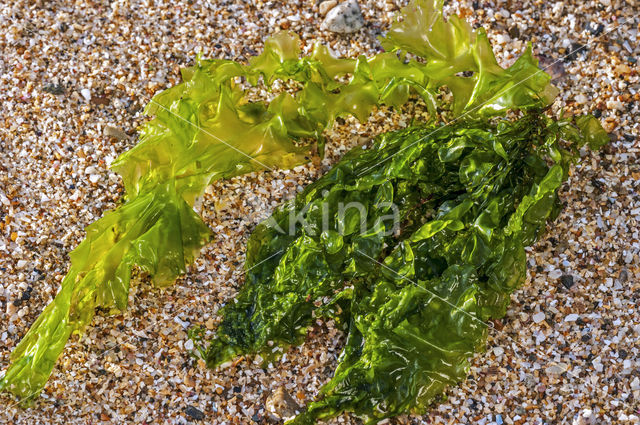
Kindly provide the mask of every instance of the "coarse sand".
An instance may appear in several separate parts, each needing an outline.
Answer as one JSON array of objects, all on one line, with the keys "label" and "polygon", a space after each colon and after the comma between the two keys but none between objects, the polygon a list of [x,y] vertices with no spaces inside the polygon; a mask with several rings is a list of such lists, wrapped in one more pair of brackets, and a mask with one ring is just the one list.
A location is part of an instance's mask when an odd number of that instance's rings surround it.
[{"label": "coarse sand", "polygon": [[[586,152],[560,193],[567,206],[542,240],[529,250],[528,283],[515,293],[507,317],[494,323],[486,352],[476,355],[468,380],[454,388],[424,417],[407,416],[387,421],[392,424],[622,424],[638,422],[640,403],[640,244],[639,43],[640,5],[637,0],[499,1],[452,2],[446,9],[487,28],[500,64],[509,66],[529,41],[561,91],[553,111],[596,114],[612,137],[612,143],[599,153]],[[360,1],[366,25],[353,35],[338,35],[320,29],[322,20],[316,1],[105,1],[17,1],[0,4],[0,371],[7,367],[10,353],[57,290],[69,264],[68,253],[82,240],[85,227],[115,206],[123,191],[119,177],[107,168],[115,157],[135,145],[138,127],[146,120],[141,111],[153,94],[179,82],[179,68],[192,64],[198,51],[205,57],[244,60],[261,51],[265,36],[284,28],[300,34],[306,53],[315,39],[326,42],[339,55],[353,57],[381,50],[376,36],[385,31],[398,4],[392,0]],[[347,118],[328,132],[327,157],[291,171],[257,173],[216,183],[207,190],[200,212],[216,236],[184,277],[167,290],[154,290],[143,276],[138,276],[131,292],[129,311],[112,317],[99,312],[83,337],[72,337],[40,398],[29,409],[20,408],[8,394],[0,395],[0,424],[186,423],[204,417],[203,424],[268,423],[267,398],[277,390],[288,393],[300,406],[312,400],[333,370],[344,339],[331,323],[316,323],[304,345],[291,348],[279,362],[263,370],[254,358],[242,358],[224,370],[210,370],[188,354],[187,328],[198,323],[212,330],[217,322],[216,311],[233,297],[243,280],[244,246],[252,228],[281,202],[324,173],[350,147],[368,142],[375,134],[404,126],[424,112],[420,104],[408,104],[401,113],[378,110],[365,125]],[[361,423],[355,418],[343,416],[330,423]]]}]

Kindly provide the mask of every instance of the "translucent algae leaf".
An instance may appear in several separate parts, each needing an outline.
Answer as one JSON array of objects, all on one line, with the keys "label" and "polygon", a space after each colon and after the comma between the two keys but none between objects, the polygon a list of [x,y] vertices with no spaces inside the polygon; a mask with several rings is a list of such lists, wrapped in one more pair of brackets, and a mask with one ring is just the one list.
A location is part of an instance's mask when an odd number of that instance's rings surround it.
[{"label": "translucent algae leaf", "polygon": [[[273,167],[288,168],[308,161],[310,148],[292,143],[310,138],[323,142],[322,134],[338,117],[352,115],[364,122],[376,106],[383,105],[398,107],[407,101],[411,90],[423,97],[433,113],[436,109],[438,88],[446,86],[452,91],[454,113],[472,117],[485,117],[502,114],[511,109],[541,108],[547,105],[555,95],[549,75],[539,69],[530,48],[508,69],[499,67],[483,29],[474,32],[467,23],[455,16],[444,22],[441,1],[416,0],[403,10],[401,21],[394,24],[382,43],[387,49],[410,52],[423,59],[406,61],[393,52],[385,52],[369,58],[361,56],[356,59],[339,59],[332,56],[327,47],[317,44],[309,57],[300,57],[299,37],[292,32],[281,32],[266,40],[264,51],[244,65],[228,60],[198,60],[195,66],[184,70],[182,83],[155,96],[146,111],[156,117],[145,127],[139,144],[119,158],[114,167],[122,176],[128,192],[132,197],[144,186],[175,177],[178,190],[188,199],[195,197],[210,180]],[[237,83],[240,78],[251,84],[271,86],[275,81],[296,82],[297,89],[279,94],[270,103],[249,100],[244,85]],[[470,77],[459,76],[460,72],[474,72]]]},{"label": "translucent algae leaf", "polygon": [[74,332],[81,332],[92,319],[96,308],[125,310],[128,300],[129,282],[133,266],[138,266],[149,273],[156,285],[161,286],[171,283],[186,270],[186,265],[192,261],[209,237],[209,230],[193,210],[175,191],[173,184],[169,182],[137,197],[109,213],[87,228],[87,237],[71,254],[71,268],[62,283],[61,290],[45,309],[11,354],[12,363],[2,380],[0,386],[23,398],[35,397],[44,386],[70,335]]},{"label": "translucent algae leaf", "polygon": [[412,0],[403,10],[385,37],[381,39],[382,44],[387,50],[411,53],[423,59],[420,69],[429,79],[427,90],[446,85],[451,91],[454,97],[454,113],[477,117],[484,117],[501,114],[511,109],[525,109],[547,105],[555,98],[557,91],[550,83],[550,76],[538,68],[538,61],[533,57],[531,46],[508,69],[503,69],[497,62],[484,29],[473,30],[470,24],[455,15],[445,21],[442,11],[443,0]]}]

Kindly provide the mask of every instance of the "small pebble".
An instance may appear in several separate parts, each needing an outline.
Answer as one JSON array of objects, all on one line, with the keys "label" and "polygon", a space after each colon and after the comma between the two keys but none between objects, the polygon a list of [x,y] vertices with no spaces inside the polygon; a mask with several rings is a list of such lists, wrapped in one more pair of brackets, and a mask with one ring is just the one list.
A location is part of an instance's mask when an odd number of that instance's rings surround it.
[{"label": "small pebble", "polygon": [[205,416],[203,412],[197,408],[191,405],[188,405],[184,410],[187,415],[188,416],[193,419],[198,421],[202,420],[206,417]]},{"label": "small pebble", "polygon": [[539,67],[552,76],[552,80],[556,81],[566,76],[566,72],[565,67],[562,61],[545,55],[538,55],[537,57],[539,61]]},{"label": "small pebble", "polygon": [[321,16],[325,16],[329,11],[337,5],[337,1],[335,0],[330,0],[326,1],[323,1],[319,6],[319,12]]},{"label": "small pebble", "polygon": [[187,350],[192,350],[194,348],[194,344],[192,340],[190,339],[185,342],[184,347]]},{"label": "small pebble", "polygon": [[64,94],[65,90],[63,86],[59,84],[48,84],[44,86],[43,91],[55,95],[59,95]]},{"label": "small pebble", "polygon": [[583,94],[580,94],[575,97],[576,104],[577,103],[581,105],[585,104],[588,102],[588,98]]},{"label": "small pebble", "polygon": [[279,387],[267,398],[266,405],[267,410],[279,418],[288,418],[293,416],[302,409],[300,407],[287,391],[283,387]]},{"label": "small pebble", "polygon": [[545,313],[543,312],[538,312],[532,316],[534,323],[540,323],[545,320]]},{"label": "small pebble", "polygon": [[91,91],[88,89],[85,88],[80,90],[81,95],[86,99],[84,100],[90,101],[92,96]]},{"label": "small pebble", "polygon": [[128,136],[125,132],[118,128],[110,125],[106,125],[104,128],[104,132],[105,136],[112,137],[113,137],[119,140],[127,140]]},{"label": "small pebble", "polygon": [[568,370],[568,365],[567,365],[563,363],[559,363],[550,366],[546,368],[546,373],[549,374],[554,375],[558,375],[563,373]]},{"label": "small pebble", "polygon": [[569,61],[575,61],[579,56],[580,55],[585,54],[587,50],[586,46],[579,43],[571,43],[569,50],[569,52],[565,55],[564,60]]},{"label": "small pebble", "polygon": [[571,275],[563,275],[559,277],[562,284],[565,288],[570,289],[574,284],[574,277]]},{"label": "small pebble", "polygon": [[594,424],[594,418],[591,410],[589,409],[584,409],[579,415],[573,422],[573,425],[590,425]]},{"label": "small pebble", "polygon": [[575,322],[579,317],[579,315],[577,314],[570,314],[566,316],[564,320],[566,322]]},{"label": "small pebble", "polygon": [[364,26],[364,19],[358,3],[356,0],[348,0],[332,8],[327,14],[322,24],[321,28],[335,33],[344,34],[352,33],[357,31]]},{"label": "small pebble", "polygon": [[604,25],[601,23],[590,22],[587,29],[593,36],[598,36],[602,33],[604,29]]}]

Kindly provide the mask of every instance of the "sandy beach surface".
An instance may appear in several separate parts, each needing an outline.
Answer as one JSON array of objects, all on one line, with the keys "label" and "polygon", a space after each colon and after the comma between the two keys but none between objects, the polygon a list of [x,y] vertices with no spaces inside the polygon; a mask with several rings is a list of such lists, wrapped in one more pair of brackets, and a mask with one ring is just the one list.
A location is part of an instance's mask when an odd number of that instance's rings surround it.
[{"label": "sandy beach surface", "polygon": [[[387,421],[391,424],[637,424],[640,405],[640,78],[639,5],[638,1],[454,1],[445,8],[487,28],[501,65],[510,65],[529,41],[562,92],[552,108],[570,113],[594,113],[611,134],[612,143],[596,155],[586,152],[561,191],[566,207],[545,237],[529,250],[528,282],[515,295],[507,316],[493,325],[486,352],[476,355],[468,380],[448,391],[445,399],[423,417],[407,416]],[[19,1],[0,4],[0,371],[7,367],[10,353],[57,290],[69,264],[68,253],[84,238],[84,228],[116,205],[123,191],[119,177],[107,167],[118,155],[136,144],[138,127],[147,120],[141,111],[154,93],[180,82],[179,68],[193,64],[197,51],[210,58],[245,60],[261,51],[265,37],[283,28],[297,32],[307,53],[316,39],[327,43],[338,55],[351,57],[381,51],[376,37],[385,31],[402,0],[360,1],[366,25],[355,34],[341,35],[320,29],[323,18],[315,1],[70,1]],[[328,133],[327,158],[287,171],[257,173],[216,183],[207,190],[200,212],[216,235],[186,275],[166,290],[154,289],[144,276],[135,276],[128,311],[112,317],[99,313],[83,336],[71,339],[40,398],[29,408],[22,408],[7,394],[0,395],[0,424],[176,424],[189,423],[234,424],[269,423],[266,399],[281,387],[301,406],[313,399],[332,372],[344,338],[330,323],[316,323],[303,346],[291,348],[281,360],[265,369],[252,357],[242,358],[224,370],[210,370],[188,354],[187,328],[197,324],[213,330],[220,306],[232,298],[243,281],[244,247],[252,228],[278,205],[329,169],[349,147],[365,143],[381,132],[406,126],[412,117],[422,115],[421,105],[409,104],[399,113],[379,109],[365,125],[346,118]],[[329,423],[361,423],[345,414]]]}]

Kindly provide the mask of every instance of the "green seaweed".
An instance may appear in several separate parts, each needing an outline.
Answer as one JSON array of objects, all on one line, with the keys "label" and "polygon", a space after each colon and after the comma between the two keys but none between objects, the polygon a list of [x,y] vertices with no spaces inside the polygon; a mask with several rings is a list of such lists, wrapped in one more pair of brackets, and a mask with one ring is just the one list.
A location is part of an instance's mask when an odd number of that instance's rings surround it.
[{"label": "green seaweed", "polygon": [[[290,423],[308,424],[349,411],[371,423],[404,413],[423,413],[445,388],[465,378],[471,356],[485,346],[488,320],[504,316],[512,292],[524,282],[526,267],[525,247],[536,240],[559,210],[558,190],[583,145],[601,146],[607,134],[579,124],[581,120],[557,120],[532,112],[513,122],[466,121],[440,127],[418,127],[381,135],[367,151],[359,147],[346,154],[328,173],[274,212],[271,218],[257,226],[248,243],[246,282],[234,301],[221,309],[222,321],[209,345],[202,342],[202,335],[194,335],[200,354],[212,368],[243,353],[271,356],[275,348],[301,343],[316,316],[337,319],[348,336],[333,378],[322,388],[318,398]],[[362,206],[353,217],[339,207],[346,202]],[[395,204],[398,215],[391,221],[387,211]]]},{"label": "green seaweed", "polygon": [[[437,100],[437,94],[445,85],[453,93],[453,115],[471,118],[487,118],[511,109],[527,109],[543,107],[549,103],[554,89],[547,74],[539,70],[529,48],[510,68],[502,69],[497,63],[483,31],[474,31],[455,16],[446,23],[442,16],[442,1],[416,0],[402,12],[405,24],[416,19],[420,30],[396,23],[382,43],[389,51],[368,58],[340,59],[333,57],[327,47],[316,44],[311,55],[301,57],[299,37],[289,32],[278,33],[266,40],[264,51],[244,64],[227,60],[197,58],[194,66],[182,70],[183,82],[155,95],[144,111],[153,118],[142,127],[138,145],[121,155],[111,166],[122,178],[127,195],[121,205],[87,228],[87,237],[71,254],[71,265],[58,295],[44,310],[11,355],[11,363],[0,381],[0,389],[8,390],[27,402],[37,396],[44,387],[70,335],[81,332],[90,322],[97,307],[116,312],[126,309],[130,276],[134,266],[148,271],[156,285],[168,285],[182,273],[210,237],[210,232],[191,207],[212,181],[255,171],[276,168],[289,168],[309,161],[312,150],[311,141],[317,141],[320,153],[324,148],[323,133],[339,116],[351,115],[365,121],[374,108],[383,105],[398,107],[407,102],[412,91],[423,98],[434,117],[437,107],[449,107]],[[270,90],[281,80],[287,89],[269,102],[250,100],[248,86],[259,86]],[[418,59],[406,60],[394,50],[413,53]],[[424,43],[449,47],[443,51],[425,49]],[[338,238],[327,235],[327,243],[341,243]],[[473,72],[470,77],[461,76],[460,72]],[[375,244],[373,235],[364,244]]]}]

